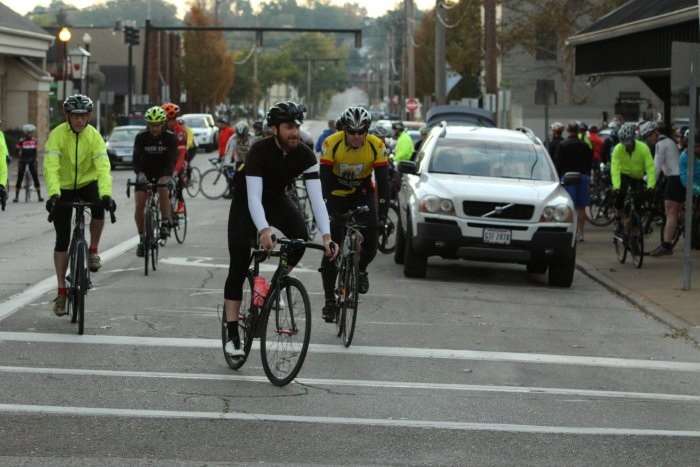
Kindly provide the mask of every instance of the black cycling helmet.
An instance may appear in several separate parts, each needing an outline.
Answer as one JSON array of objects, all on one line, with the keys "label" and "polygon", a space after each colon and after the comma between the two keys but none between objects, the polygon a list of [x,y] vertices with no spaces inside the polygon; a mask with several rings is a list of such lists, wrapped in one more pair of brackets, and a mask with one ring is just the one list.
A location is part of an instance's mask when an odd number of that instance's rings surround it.
[{"label": "black cycling helmet", "polygon": [[84,114],[92,112],[94,107],[93,101],[89,97],[80,94],[76,94],[66,98],[63,104],[64,113],[68,114],[72,113],[77,114]]},{"label": "black cycling helmet", "polygon": [[282,101],[284,102],[279,102],[273,105],[269,110],[266,119],[269,127],[276,126],[282,123],[294,123],[298,125],[302,125],[304,118],[304,112],[307,110],[303,104],[298,104],[292,101]]},{"label": "black cycling helmet", "polygon": [[253,130],[261,132],[263,129],[263,122],[261,121],[255,121],[252,125]]},{"label": "black cycling helmet", "polygon": [[347,108],[343,113],[341,118],[342,124],[342,128],[345,130],[366,132],[369,128],[372,120],[370,113],[362,107],[357,106],[353,106]]},{"label": "black cycling helmet", "polygon": [[391,127],[392,127],[393,130],[401,130],[401,131],[405,130],[405,126],[404,125],[401,121],[396,121],[398,122],[393,122]]}]

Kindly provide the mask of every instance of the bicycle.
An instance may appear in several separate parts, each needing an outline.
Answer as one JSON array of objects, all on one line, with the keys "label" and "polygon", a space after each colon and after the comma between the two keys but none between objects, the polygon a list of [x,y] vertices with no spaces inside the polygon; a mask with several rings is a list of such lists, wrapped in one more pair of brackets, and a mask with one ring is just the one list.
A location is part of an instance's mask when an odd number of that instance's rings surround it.
[{"label": "bicycle", "polygon": [[200,169],[195,166],[189,165],[187,171],[188,171],[187,182],[185,188],[189,196],[193,198],[197,196],[201,190],[201,183],[202,173]]},{"label": "bicycle", "polygon": [[[171,228],[175,235],[176,241],[180,244],[184,243],[187,233],[188,221],[187,208],[186,203],[182,194],[182,189],[179,185],[179,181],[174,178],[173,183],[170,187],[171,217]],[[183,206],[183,213],[176,213],[180,196],[182,198]],[[172,186],[176,186],[175,190],[172,189]]]},{"label": "bicycle", "polygon": [[306,186],[302,180],[298,179],[288,187],[287,192],[288,197],[292,200],[302,214],[303,215],[308,237],[312,239],[316,236],[317,228]]},{"label": "bicycle", "polygon": [[222,198],[230,189],[235,171],[235,164],[223,162],[219,157],[208,159],[213,167],[203,172],[200,179],[200,191],[207,199],[214,200]]},{"label": "bicycle", "polygon": [[609,166],[601,163],[601,168],[593,179],[590,189],[590,204],[585,210],[588,221],[592,224],[599,227],[604,227],[609,225],[615,220],[615,211],[614,204],[615,198],[612,187]]},{"label": "bicycle", "polygon": [[[693,198],[692,241],[692,247],[697,249],[700,245],[700,196],[696,195]],[[681,237],[685,237],[685,205],[684,203],[679,213],[677,225],[672,238],[667,241],[673,246],[671,247],[675,247],[679,241]],[[665,236],[665,232],[666,218],[664,217],[663,222],[660,228],[660,240],[663,244],[666,241]]]},{"label": "bicycle", "polygon": [[633,264],[638,269],[642,267],[644,255],[644,231],[645,227],[642,214],[643,194],[634,192],[636,190],[629,189],[625,197],[624,208],[624,215],[626,219],[623,223],[623,232],[622,237],[616,234],[612,237],[618,260],[623,265],[626,261],[628,251],[631,255]]},{"label": "bicycle", "polygon": [[[253,340],[260,337],[260,351],[264,371],[269,381],[276,386],[283,386],[291,382],[301,370],[309,345],[311,328],[311,307],[308,294],[302,283],[297,279],[289,276],[290,270],[288,260],[289,254],[308,248],[324,251],[324,246],[300,240],[279,239],[280,250],[270,252],[260,249],[253,250],[250,261],[251,265],[244,282],[244,290],[238,322],[238,327],[244,354],[240,356],[230,356],[224,351],[224,357],[230,368],[237,370],[243,366],[250,352]],[[255,286],[256,280],[261,283],[260,264],[270,257],[279,257],[279,265],[271,279],[267,293],[260,287]],[[226,314],[224,309],[221,315],[222,335],[222,345],[224,349],[228,339]],[[296,307],[303,307],[297,315]]]},{"label": "bicycle", "polygon": [[146,187],[147,201],[145,208],[144,219],[143,241],[144,245],[144,275],[148,277],[149,271],[149,258],[152,271],[156,271],[159,257],[159,247],[165,245],[165,241],[160,240],[160,210],[158,188],[171,188],[171,183],[162,184],[155,182],[141,183],[133,182],[129,178],[127,181],[127,197],[130,198],[130,190],[131,186],[138,187]]},{"label": "bicycle", "polygon": [[[85,208],[102,207],[98,204],[82,202],[58,202],[49,214],[48,220],[51,224],[54,220],[55,210],[57,206],[69,207],[75,210],[74,226],[68,251],[68,261],[69,269],[66,279],[66,283],[68,291],[66,307],[72,323],[78,323],[78,334],[83,336],[85,321],[85,297],[88,291],[92,286],[89,269],[87,264],[88,258],[88,245],[85,239]],[[116,222],[114,211],[109,211],[112,225]]]},{"label": "bicycle", "polygon": [[396,227],[398,224],[399,215],[397,199],[392,198],[389,202],[386,218],[379,220],[381,221],[378,227],[378,250],[385,254],[392,254],[396,249]]},{"label": "bicycle", "polygon": [[362,243],[364,238],[360,230],[363,226],[356,220],[356,216],[370,211],[369,207],[361,206],[347,212],[342,215],[338,216],[338,220],[345,223],[346,231],[342,247],[336,261],[338,271],[335,290],[336,310],[335,320],[337,336],[342,338],[344,346],[348,347],[351,345],[355,330],[359,300],[358,283],[360,254]]}]

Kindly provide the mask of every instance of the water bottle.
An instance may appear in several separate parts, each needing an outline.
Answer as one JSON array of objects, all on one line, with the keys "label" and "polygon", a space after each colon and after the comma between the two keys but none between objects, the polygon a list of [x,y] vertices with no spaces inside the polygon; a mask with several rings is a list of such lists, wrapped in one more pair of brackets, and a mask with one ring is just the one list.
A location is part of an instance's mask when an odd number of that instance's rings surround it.
[{"label": "water bottle", "polygon": [[262,307],[269,291],[270,284],[266,278],[262,276],[255,276],[253,282],[253,305],[257,307]]}]

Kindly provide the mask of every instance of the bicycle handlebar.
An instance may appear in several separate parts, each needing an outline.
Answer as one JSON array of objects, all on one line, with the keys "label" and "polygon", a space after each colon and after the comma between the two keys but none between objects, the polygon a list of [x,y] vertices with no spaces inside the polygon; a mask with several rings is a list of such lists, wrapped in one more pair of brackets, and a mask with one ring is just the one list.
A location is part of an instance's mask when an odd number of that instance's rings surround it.
[{"label": "bicycle handlebar", "polygon": [[127,181],[127,198],[130,198],[130,186],[139,187],[144,187],[149,188],[153,191],[155,191],[159,188],[170,188],[171,184],[169,183],[163,184],[155,182],[147,182],[143,183],[137,182],[133,182],[129,178]]},{"label": "bicycle handlebar", "polygon": [[[325,246],[312,242],[297,239],[277,238],[274,234],[272,237],[272,241],[288,247],[295,248],[313,249],[325,252]],[[269,257],[280,257],[283,251],[279,250],[272,250],[268,251],[260,248],[253,249],[253,254],[262,256],[266,258]]]},{"label": "bicycle handlebar", "polygon": [[338,220],[345,221],[349,220],[358,214],[362,214],[370,212],[369,206],[364,205],[350,210],[344,213],[339,215],[333,216],[333,218]]},{"label": "bicycle handlebar", "polygon": [[[49,223],[53,223],[55,212],[56,207],[60,206],[67,207],[76,208],[80,207],[87,208],[100,208],[104,207],[99,203],[83,202],[62,202],[58,201],[54,206],[47,219]],[[109,210],[110,216],[110,220],[112,224],[116,223],[116,217],[113,210]]]}]

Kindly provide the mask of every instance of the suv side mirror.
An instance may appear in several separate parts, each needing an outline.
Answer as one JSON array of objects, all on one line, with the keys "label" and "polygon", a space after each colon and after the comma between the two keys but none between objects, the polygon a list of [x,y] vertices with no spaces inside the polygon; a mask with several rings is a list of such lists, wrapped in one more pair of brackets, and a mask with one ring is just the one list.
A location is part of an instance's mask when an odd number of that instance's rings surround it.
[{"label": "suv side mirror", "polygon": [[416,164],[414,161],[400,161],[397,168],[400,173],[405,174],[413,175],[417,175],[418,172]]},{"label": "suv side mirror", "polygon": [[570,186],[577,185],[580,183],[581,179],[581,173],[577,172],[568,172],[566,173],[565,173],[562,180],[562,184],[565,186]]}]

